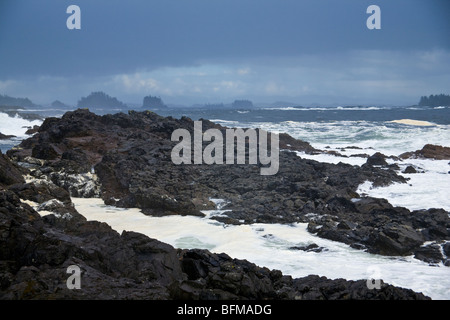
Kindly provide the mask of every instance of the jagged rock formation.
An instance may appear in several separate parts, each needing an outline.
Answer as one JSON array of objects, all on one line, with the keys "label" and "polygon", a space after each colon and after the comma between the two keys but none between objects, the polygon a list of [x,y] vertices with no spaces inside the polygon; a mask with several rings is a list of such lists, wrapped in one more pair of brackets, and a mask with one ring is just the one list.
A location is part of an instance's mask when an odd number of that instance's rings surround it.
[{"label": "jagged rock formation", "polygon": [[[233,224],[261,222],[266,223],[309,222],[308,230],[322,237],[347,243],[356,248],[387,255],[413,255],[430,263],[448,262],[449,217],[447,212],[441,209],[414,211],[392,206],[386,200],[360,196],[354,190],[367,179],[378,186],[406,180],[374,156],[362,167],[341,164],[333,165],[299,158],[293,151],[318,152],[308,144],[280,134],[280,146],[289,146],[290,150],[280,152],[280,171],[274,176],[259,175],[260,165],[174,165],[169,155],[175,143],[169,140],[173,130],[183,128],[192,132],[193,120],[186,118],[178,119],[164,118],[150,112],[98,116],[86,110],[65,113],[61,119],[47,118],[37,133],[1,157],[0,184],[0,264],[0,296],[7,299],[55,298],[158,299],[182,298],[187,299],[385,299],[424,299],[421,294],[383,284],[381,290],[368,290],[365,281],[331,280],[314,276],[298,279],[283,275],[278,271],[258,267],[248,261],[232,259],[226,255],[213,254],[205,250],[177,250],[168,245],[134,232],[119,234],[104,223],[86,221],[73,207],[69,196],[101,196],[106,203],[124,207],[140,207],[144,213],[153,215],[180,214],[202,215],[201,210],[215,207],[210,198],[222,198],[228,201],[226,217],[215,217],[221,222]],[[68,290],[65,284],[67,266],[79,265],[83,271],[84,291]],[[53,214],[41,218],[25,201],[32,201]],[[225,128],[205,120],[203,129],[214,128],[221,130]],[[36,181],[26,183],[22,177],[26,174],[32,175]],[[424,241],[435,241],[424,247]]]}]

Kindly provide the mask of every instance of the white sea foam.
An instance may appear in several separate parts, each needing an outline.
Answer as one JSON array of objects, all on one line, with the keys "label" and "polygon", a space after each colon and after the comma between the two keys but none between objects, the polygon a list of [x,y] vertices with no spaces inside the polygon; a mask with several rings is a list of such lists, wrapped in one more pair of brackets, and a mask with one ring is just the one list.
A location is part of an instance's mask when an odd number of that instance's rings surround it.
[{"label": "white sea foam", "polygon": [[372,154],[378,151],[388,155],[399,155],[405,152],[421,149],[427,144],[435,144],[439,145],[450,146],[450,125],[420,126],[416,126],[387,122],[351,121],[317,122],[306,122],[286,121],[279,123],[265,122],[243,123],[240,125],[244,127],[261,128],[268,131],[275,132],[284,132],[289,134],[295,138],[309,142],[312,146],[318,149],[324,149],[329,146],[332,148],[345,148],[349,146],[353,146],[358,147],[368,153]]},{"label": "white sea foam", "polygon": [[32,121],[24,119],[17,115],[13,117],[7,116],[9,115],[0,111],[0,132],[6,135],[13,135],[18,137],[22,137],[22,138],[26,136],[25,132],[28,130],[28,127],[32,127],[37,124],[38,126],[42,124],[42,120],[34,120]]},{"label": "white sea foam", "polygon": [[[331,278],[366,279],[372,276],[371,271],[375,267],[384,281],[391,284],[419,291],[435,299],[450,299],[450,267],[432,267],[411,257],[386,257],[370,254],[351,248],[344,244],[319,238],[307,232],[305,224],[284,225],[272,224],[259,224],[239,226],[227,226],[209,218],[224,214],[221,206],[223,202],[219,199],[212,199],[216,203],[218,210],[205,211],[206,218],[173,216],[157,218],[145,216],[137,209],[121,209],[104,205],[100,199],[73,199],[78,211],[89,219],[106,222],[119,232],[126,230],[139,232],[181,248],[204,248],[216,252],[224,252],[235,258],[246,259],[259,265],[281,270],[285,274],[300,277],[312,274],[322,275]],[[285,132],[295,137],[309,142],[318,149],[333,150],[348,156],[359,153],[372,154],[379,151],[387,155],[398,155],[404,152],[419,150],[427,143],[450,146],[450,125],[438,125],[430,127],[404,125],[406,124],[361,121],[304,122],[288,121],[279,123],[263,122],[245,123],[216,119],[212,121],[231,127],[261,128],[273,132]],[[372,188],[372,184],[366,183],[360,186],[358,192],[388,199],[392,204],[406,207],[412,210],[436,207],[450,210],[450,201],[448,195],[450,188],[450,168],[447,161],[409,159],[399,163],[402,169],[411,164],[425,173],[404,175],[410,179],[407,184],[397,184],[383,188]],[[42,121],[30,121],[17,117],[12,118],[0,112],[0,132],[24,138],[27,126],[40,125]],[[299,154],[299,156],[325,162],[336,163],[340,161],[354,165],[362,165],[367,159],[360,157],[338,157],[327,154],[311,155]],[[315,242],[328,250],[318,253],[288,249],[293,246],[307,245]],[[347,148],[354,145],[360,149]]]},{"label": "white sea foam", "polygon": [[[449,195],[450,185],[450,166],[448,160],[418,159],[408,159],[401,161],[395,161],[391,159],[387,159],[387,163],[395,163],[401,168],[397,173],[408,179],[407,183],[397,183],[384,187],[380,187],[374,188],[371,182],[366,182],[359,186],[357,192],[362,195],[366,195],[374,197],[387,199],[392,205],[405,207],[411,210],[417,210],[433,208],[442,208],[450,212],[450,199]],[[311,155],[298,152],[299,157],[323,162],[336,164],[340,162],[359,166],[365,163],[367,159],[360,157],[340,157],[328,154]],[[402,173],[407,166],[412,166],[416,169],[417,173],[409,174]],[[351,150],[351,152],[364,152],[364,150]]]},{"label": "white sea foam", "polygon": [[269,110],[288,111],[366,111],[377,110],[381,110],[384,108],[380,107],[345,107],[340,106],[336,107],[276,107],[264,108],[264,110]]},{"label": "white sea foam", "polygon": [[231,126],[235,127],[239,125],[239,122],[237,121],[228,120],[216,119],[212,119],[209,121],[226,126]]},{"label": "white sea foam", "polygon": [[[296,138],[310,142],[313,147],[322,150],[335,151],[345,156],[342,157],[324,153],[311,155],[300,152],[297,153],[300,157],[317,161],[336,164],[340,162],[360,166],[366,162],[367,158],[353,156],[359,154],[372,155],[376,152],[380,152],[388,156],[398,156],[405,152],[419,150],[426,144],[433,144],[445,146],[450,146],[450,125],[419,126],[402,123],[355,121],[313,122],[284,121],[280,123],[264,122],[240,123],[241,127],[261,128],[276,133],[285,132]],[[446,160],[437,161],[429,159],[411,159],[395,161],[388,159],[390,163],[397,163],[402,171],[409,165],[416,167],[420,173],[403,175],[410,179],[407,184],[396,184],[381,188],[373,188],[370,183],[363,184],[358,191],[372,196],[385,198],[394,205],[403,206],[411,210],[434,208],[443,208],[450,211],[450,199],[448,191],[450,187],[450,166]],[[407,121],[413,124],[418,123]]]},{"label": "white sea foam", "polygon": [[[357,193],[366,194],[373,197],[384,198],[388,200],[392,205],[405,207],[411,210],[416,210],[434,208],[442,208],[450,212],[450,199],[449,195],[450,185],[450,166],[447,160],[413,159],[408,159],[398,164],[401,170],[400,174],[409,179],[407,183],[396,183],[386,187],[382,187],[374,188],[370,182],[366,182],[358,187]],[[408,165],[414,166],[419,173],[409,174],[405,174],[401,173]],[[393,161],[388,159],[388,163]]]},{"label": "white sea foam", "polygon": [[[421,292],[435,299],[450,299],[450,268],[442,266],[434,267],[410,257],[387,257],[371,254],[351,248],[341,243],[319,238],[307,232],[306,224],[300,223],[290,225],[270,224],[259,224],[235,226],[228,226],[208,218],[215,214],[223,214],[221,210],[207,211],[207,218],[189,216],[148,217],[144,215],[137,209],[122,209],[104,205],[101,199],[75,199],[74,202],[77,210],[89,220],[106,222],[119,232],[125,230],[138,232],[180,248],[203,248],[218,253],[224,252],[234,258],[246,259],[258,265],[279,270],[294,277],[300,277],[316,274],[333,279],[342,278],[352,280],[372,278],[374,268],[384,281],[391,284]],[[319,253],[288,249],[294,246],[305,246],[314,243],[326,249]]]}]

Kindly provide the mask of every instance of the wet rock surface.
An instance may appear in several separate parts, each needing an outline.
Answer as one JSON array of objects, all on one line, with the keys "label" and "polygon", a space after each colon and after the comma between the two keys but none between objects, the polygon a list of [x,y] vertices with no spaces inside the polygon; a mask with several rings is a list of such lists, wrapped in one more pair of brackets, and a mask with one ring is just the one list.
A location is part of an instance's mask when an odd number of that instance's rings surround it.
[{"label": "wet rock surface", "polygon": [[[146,214],[159,216],[173,214],[203,216],[202,210],[215,208],[211,198],[225,199],[228,204],[221,209],[230,210],[215,219],[231,224],[307,222],[309,231],[321,237],[346,243],[356,248],[386,255],[410,255],[433,264],[439,260],[448,266],[449,217],[444,209],[414,211],[390,205],[386,200],[361,196],[355,192],[360,183],[370,181],[376,186],[388,185],[394,182],[405,183],[405,179],[382,162],[369,162],[360,167],[341,163],[334,165],[300,158],[294,151],[319,152],[306,143],[280,134],[280,146],[286,145],[290,150],[280,152],[279,172],[273,176],[260,176],[261,165],[173,165],[170,155],[176,142],[169,141],[173,130],[183,128],[192,132],[193,120],[184,117],[180,119],[164,118],[150,112],[98,116],[86,110],[65,113],[61,119],[47,118],[34,136],[22,142],[20,146],[1,156],[0,187],[0,247],[0,297],[4,299],[66,298],[85,299],[312,299],[423,299],[424,295],[384,284],[380,290],[369,290],[365,281],[330,280],[316,275],[296,280],[277,271],[259,267],[247,261],[233,259],[224,254],[214,254],[204,250],[177,250],[168,245],[134,232],[117,233],[104,223],[88,222],[73,207],[69,196],[100,197],[108,204],[124,207],[139,207]],[[66,283],[68,265],[79,265],[82,271],[83,291],[67,290]],[[42,218],[25,200],[37,203],[37,209],[54,212]],[[215,128],[222,131],[226,128],[205,120],[202,129]],[[25,183],[23,175],[34,177],[34,181]],[[320,248],[292,248],[317,252]],[[433,247],[425,248],[425,241],[433,242]],[[437,257],[437,247],[443,252]]]},{"label": "wet rock surface", "polygon": [[[410,255],[420,248],[425,241],[438,241],[449,240],[450,220],[447,212],[441,209],[414,211],[390,205],[386,200],[367,197],[356,193],[358,186],[368,180],[376,187],[408,182],[399,172],[399,166],[387,164],[387,155],[376,153],[368,157],[364,166],[354,166],[342,163],[334,164],[323,163],[299,157],[296,152],[320,153],[306,142],[297,140],[286,134],[280,134],[279,172],[275,175],[265,176],[260,174],[261,164],[229,165],[184,164],[176,165],[172,162],[171,151],[178,142],[171,142],[171,136],[175,129],[185,129],[193,135],[194,121],[188,118],[175,119],[171,117],[162,117],[150,111],[100,116],[83,109],[66,113],[61,119],[47,118],[34,136],[26,140],[17,148],[7,153],[15,162],[40,163],[31,174],[36,177],[43,178],[68,191],[70,195],[84,197],[101,196],[105,203],[121,207],[138,207],[146,214],[157,216],[177,214],[203,216],[202,210],[214,208],[211,198],[219,198],[227,201],[226,214],[212,218],[228,224],[279,223],[309,222],[308,230],[321,237],[346,243],[356,248],[385,255]],[[203,119],[202,130],[219,129],[225,137],[225,128]]]},{"label": "wet rock surface", "polygon": [[[232,259],[225,254],[214,254],[204,250],[177,250],[166,244],[138,233],[125,231],[120,235],[106,224],[87,220],[76,212],[65,218],[54,214],[42,217],[31,207],[22,202],[13,191],[0,191],[0,299],[139,299],[274,299],[427,299],[423,294],[385,284],[378,290],[367,290],[366,281],[329,280],[323,277],[312,276],[296,279],[284,275],[279,271],[259,267],[245,260]],[[68,268],[75,265],[80,268],[80,289],[69,289],[67,285]]]},{"label": "wet rock surface", "polygon": [[13,135],[8,135],[2,134],[0,131],[0,140],[5,140],[9,139],[17,137]]},{"label": "wet rock surface", "polygon": [[409,152],[403,153],[403,154],[399,156],[404,159],[411,158],[427,158],[439,160],[450,160],[450,148],[442,146],[436,145],[426,144],[421,150],[417,150],[413,152]]}]

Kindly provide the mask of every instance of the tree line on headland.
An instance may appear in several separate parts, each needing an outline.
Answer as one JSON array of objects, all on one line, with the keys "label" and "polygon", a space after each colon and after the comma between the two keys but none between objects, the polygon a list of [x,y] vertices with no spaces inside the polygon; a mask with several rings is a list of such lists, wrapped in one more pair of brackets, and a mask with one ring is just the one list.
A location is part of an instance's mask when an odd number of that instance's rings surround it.
[{"label": "tree line on headland", "polygon": [[[80,99],[77,104],[77,108],[116,108],[120,109],[129,108],[126,104],[113,97],[101,91],[93,92],[87,96]],[[0,94],[0,107],[17,108],[35,108],[40,106],[31,101],[29,98],[18,98]],[[421,97],[418,106],[424,106],[434,107],[443,106],[450,106],[450,95],[442,94],[435,94],[437,95],[423,96]],[[246,109],[255,107],[250,100],[235,100],[232,104],[215,103],[211,104],[195,105],[197,107],[201,107],[211,109],[215,108],[218,109],[230,107],[237,109]],[[142,108],[158,110],[159,109],[164,109],[168,107],[159,96],[148,95],[143,98]],[[57,100],[51,104],[52,107],[69,108],[69,106]]]},{"label": "tree line on headland", "polygon": [[[91,93],[87,96],[80,99],[77,103],[76,108],[96,108],[119,109],[124,109],[128,108],[127,104],[101,91]],[[0,95],[0,107],[17,108],[27,108],[31,107],[35,108],[40,107],[27,98],[17,98],[4,95]],[[201,105],[196,105],[194,106],[211,109],[232,108],[238,109],[241,108],[254,108],[252,101],[243,99],[241,100],[234,100],[231,104],[217,103],[211,104],[209,103]],[[164,109],[168,107],[159,96],[146,95],[143,99],[141,108],[156,110]],[[57,108],[70,109],[69,105],[65,104],[58,100],[56,100],[50,106]]]},{"label": "tree line on headland", "polygon": [[446,106],[450,106],[450,95],[440,94],[438,95],[422,96],[419,103],[419,106],[427,106],[431,107]]}]

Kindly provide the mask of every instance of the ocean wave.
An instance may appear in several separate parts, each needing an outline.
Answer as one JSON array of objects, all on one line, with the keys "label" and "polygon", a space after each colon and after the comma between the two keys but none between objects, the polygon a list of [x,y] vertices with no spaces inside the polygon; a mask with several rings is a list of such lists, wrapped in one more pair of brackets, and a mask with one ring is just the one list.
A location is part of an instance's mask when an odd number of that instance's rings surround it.
[{"label": "ocean wave", "polygon": [[[419,169],[423,173],[413,174],[401,174],[410,179],[407,184],[398,183],[383,187],[374,188],[370,182],[366,182],[358,187],[357,193],[362,194],[366,194],[370,196],[387,199],[392,205],[405,207],[411,210],[417,210],[433,208],[442,208],[450,212],[450,199],[447,192],[450,188],[450,178],[448,172],[448,160],[416,159],[407,159],[401,162],[397,162],[401,169],[400,172],[408,166],[412,166]],[[387,161],[394,163],[392,159]]]},{"label": "ocean wave", "polygon": [[[433,267],[412,257],[390,257],[372,254],[355,249],[345,244],[321,238],[307,231],[307,223],[295,223],[290,225],[270,224],[261,224],[230,226],[224,227],[223,223],[205,217],[181,216],[154,217],[143,215],[138,208],[122,209],[105,206],[101,199],[87,199],[73,198],[73,202],[77,210],[89,220],[95,220],[105,222],[120,233],[125,229],[145,234],[178,248],[186,249],[201,248],[218,253],[224,252],[235,258],[248,260],[258,265],[279,270],[295,278],[316,274],[333,279],[342,278],[350,280],[367,279],[370,274],[370,267],[377,267],[384,282],[421,292],[435,299],[450,299],[448,288],[450,281],[447,268]],[[307,245],[312,243],[328,249],[320,253],[313,254],[299,250],[290,250],[292,246]]]},{"label": "ocean wave", "polygon": [[437,126],[435,125],[437,124],[426,121],[422,121],[410,119],[403,119],[399,120],[393,120],[388,122],[393,123],[395,123],[407,125],[420,126]]},{"label": "ocean wave", "polygon": [[230,120],[216,119],[212,119],[209,121],[214,122],[219,124],[230,125],[237,125],[240,123],[237,121]]},{"label": "ocean wave", "polygon": [[265,108],[262,110],[269,110],[290,111],[366,111],[381,110],[388,109],[388,107],[345,107],[339,106],[337,107],[277,107]]},{"label": "ocean wave", "polygon": [[379,110],[383,110],[388,108],[376,107],[338,107],[335,109],[339,110],[350,111],[364,111]]},{"label": "ocean wave", "polygon": [[450,146],[450,125],[438,125],[428,126],[406,125],[384,121],[344,121],[312,122],[284,121],[279,123],[273,122],[257,122],[239,123],[239,127],[260,128],[270,132],[281,132],[286,133],[297,139],[300,139],[308,142],[314,147],[318,149],[323,149],[327,147],[336,148],[344,148],[350,146],[355,146],[361,149],[367,149],[366,153],[371,150],[370,154],[375,153],[377,151],[390,155],[394,155],[398,156],[402,153],[422,149],[425,144],[432,144]]},{"label": "ocean wave", "polygon": [[16,114],[13,118],[6,113],[0,112],[0,133],[7,135],[13,135],[17,137],[24,137],[28,136],[25,133],[29,128],[35,125],[41,126],[42,122],[41,120],[28,120],[23,118]]}]

